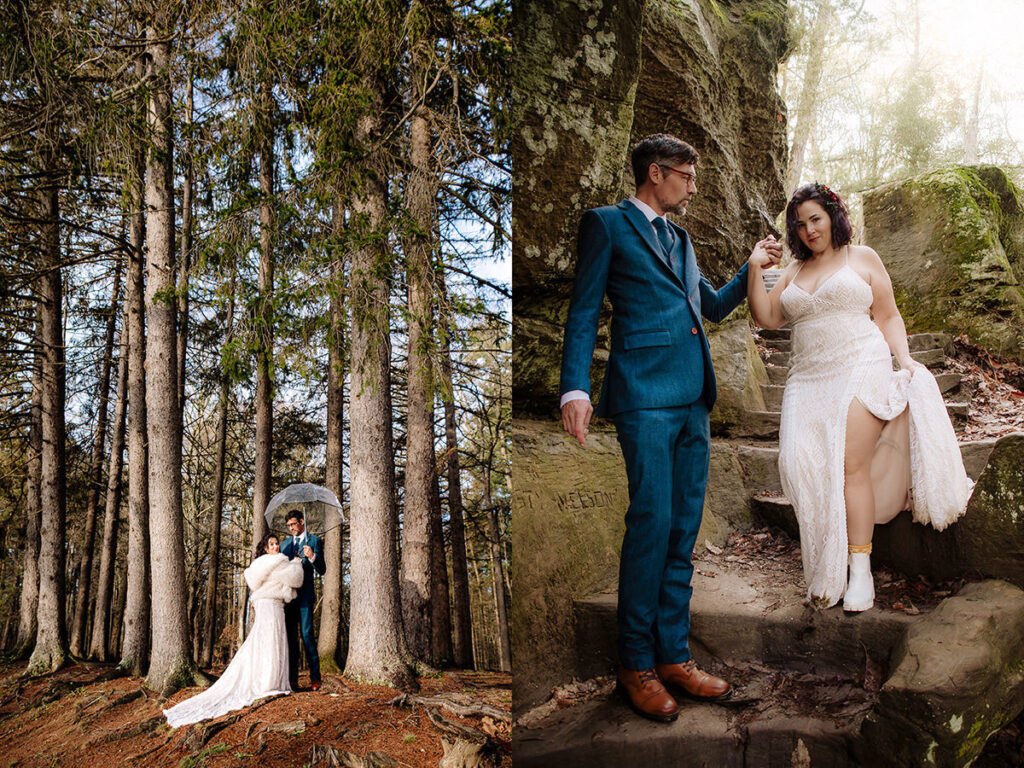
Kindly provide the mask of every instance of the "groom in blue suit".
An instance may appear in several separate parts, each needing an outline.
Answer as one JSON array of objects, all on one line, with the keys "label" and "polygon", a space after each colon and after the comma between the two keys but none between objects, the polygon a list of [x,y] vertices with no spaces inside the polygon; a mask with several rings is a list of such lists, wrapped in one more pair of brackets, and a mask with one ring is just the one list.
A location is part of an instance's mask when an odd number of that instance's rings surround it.
[{"label": "groom in blue suit", "polygon": [[322,576],[326,570],[321,538],[305,531],[304,517],[301,511],[293,510],[286,516],[286,524],[292,536],[284,542],[280,551],[290,559],[300,558],[304,572],[303,582],[295,599],[284,605],[285,621],[289,652],[289,681],[293,691],[298,691],[298,669],[299,649],[298,636],[300,632],[309,667],[312,691],[317,691],[322,686],[316,638],[313,627],[313,616],[316,600],[314,585],[314,571]]},{"label": "groom in blue suit", "polygon": [[[619,683],[635,712],[666,723],[678,717],[678,705],[665,686],[697,699],[722,700],[731,694],[730,684],[695,667],[688,644],[693,549],[701,520],[710,459],[709,412],[716,399],[715,376],[701,317],[717,322],[726,317],[746,297],[747,264],[719,291],[701,274],[688,233],[664,217],[666,213],[683,214],[696,189],[698,154],[690,145],[668,134],[655,134],[636,143],[631,158],[637,193],[617,205],[588,210],[581,220],[576,277],[565,330],[561,374],[562,427],[584,445],[593,409],[590,400],[590,369],[604,294],[612,304],[611,349],[597,414],[613,420],[626,466],[630,502],[620,560],[618,617]],[[771,237],[756,244],[750,260],[777,262],[782,247]]]}]

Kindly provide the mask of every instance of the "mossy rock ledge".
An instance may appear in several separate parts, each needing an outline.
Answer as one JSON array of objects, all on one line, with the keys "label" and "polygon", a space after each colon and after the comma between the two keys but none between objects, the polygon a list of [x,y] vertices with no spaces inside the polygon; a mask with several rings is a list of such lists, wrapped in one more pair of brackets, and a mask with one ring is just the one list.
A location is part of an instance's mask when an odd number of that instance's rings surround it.
[{"label": "mossy rock ledge", "polygon": [[965,333],[971,341],[996,354],[1024,362],[1024,293],[1020,279],[1024,274],[1024,196],[1003,170],[993,166],[956,166],[880,187],[864,193],[865,242],[880,254],[892,278],[898,304],[910,332],[941,331],[953,334]]},{"label": "mossy rock ledge", "polygon": [[856,747],[860,764],[889,768],[909,766],[934,766],[938,768],[962,768],[972,764],[991,734],[1012,720],[1024,707],[1024,590],[997,579],[970,584],[912,625],[893,653],[890,666],[893,671],[881,689],[878,701],[866,718]]}]

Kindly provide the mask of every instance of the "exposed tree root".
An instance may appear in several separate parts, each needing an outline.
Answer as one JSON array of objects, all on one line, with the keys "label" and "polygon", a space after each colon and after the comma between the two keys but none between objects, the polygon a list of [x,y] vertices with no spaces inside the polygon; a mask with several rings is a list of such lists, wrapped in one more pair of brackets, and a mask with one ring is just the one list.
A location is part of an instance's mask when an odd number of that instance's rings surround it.
[{"label": "exposed tree root", "polygon": [[438,768],[483,768],[494,764],[492,757],[494,753],[487,749],[486,745],[473,743],[462,740],[450,742],[442,737],[441,741],[444,754],[438,764]]},{"label": "exposed tree root", "polygon": [[401,694],[389,702],[393,706],[411,706],[416,705],[441,707],[447,709],[454,714],[461,717],[487,717],[504,722],[511,722],[512,718],[510,713],[498,708],[485,704],[478,703],[472,704],[464,704],[444,695],[426,697],[407,694]]},{"label": "exposed tree root", "polygon": [[112,731],[93,739],[86,743],[85,747],[89,748],[103,744],[109,743],[123,739],[130,738],[142,733],[152,732],[162,725],[166,725],[166,720],[162,714],[147,719],[138,723],[127,725],[123,727]]},{"label": "exposed tree root", "polygon": [[309,767],[314,768],[399,768],[400,764],[392,758],[380,752],[371,752],[364,756],[358,755],[326,745],[314,745],[311,749]]}]

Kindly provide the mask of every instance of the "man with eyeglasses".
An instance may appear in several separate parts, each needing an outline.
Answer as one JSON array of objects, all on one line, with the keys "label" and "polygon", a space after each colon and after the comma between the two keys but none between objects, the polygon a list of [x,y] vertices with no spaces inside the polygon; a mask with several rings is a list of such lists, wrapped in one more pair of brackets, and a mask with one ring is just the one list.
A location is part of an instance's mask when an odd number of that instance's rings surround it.
[{"label": "man with eyeglasses", "polygon": [[[669,723],[678,716],[678,705],[665,686],[697,700],[723,701],[733,693],[728,682],[696,668],[688,644],[693,549],[701,520],[710,459],[709,412],[716,400],[716,382],[701,316],[718,323],[746,298],[747,264],[719,291],[700,272],[688,233],[665,217],[666,212],[682,215],[696,191],[697,152],[691,145],[665,133],[642,138],[633,148],[631,159],[637,193],[618,204],[586,211],[580,224],[576,278],[565,329],[561,374],[562,427],[584,446],[592,413],[589,373],[603,298],[606,293],[612,304],[611,349],[596,415],[612,418],[626,465],[630,500],[620,562],[618,605],[619,686],[638,715]],[[757,243],[748,261],[767,265],[781,258],[781,245],[771,236]]]}]

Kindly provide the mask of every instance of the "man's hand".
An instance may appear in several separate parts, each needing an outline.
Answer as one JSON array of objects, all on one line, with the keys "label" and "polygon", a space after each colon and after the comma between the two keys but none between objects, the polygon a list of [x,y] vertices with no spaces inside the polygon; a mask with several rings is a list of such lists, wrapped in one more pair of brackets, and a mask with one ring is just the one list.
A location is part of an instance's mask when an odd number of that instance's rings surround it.
[{"label": "man's hand", "polygon": [[782,256],[782,244],[775,240],[774,235],[769,235],[768,237],[756,243],[748,260],[751,265],[763,268],[767,268],[778,264]]},{"label": "man's hand", "polygon": [[309,545],[303,545],[303,553],[307,560],[313,561],[314,556],[314,552]]},{"label": "man's hand", "polygon": [[593,407],[589,399],[573,399],[566,403],[561,409],[563,429],[578,440],[580,446],[585,446],[585,442],[590,420],[593,413]]}]

